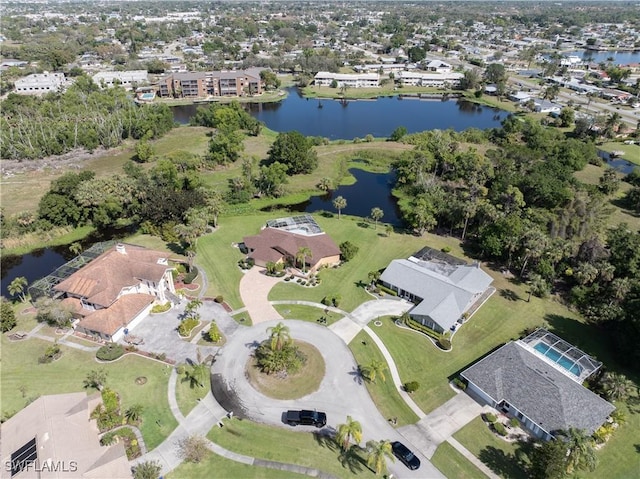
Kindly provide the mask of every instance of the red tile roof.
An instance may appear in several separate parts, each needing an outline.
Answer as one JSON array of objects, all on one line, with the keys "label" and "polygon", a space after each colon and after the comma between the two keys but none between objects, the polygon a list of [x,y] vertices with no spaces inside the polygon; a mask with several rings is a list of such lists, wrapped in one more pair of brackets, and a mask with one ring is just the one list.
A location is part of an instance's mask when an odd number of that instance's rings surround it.
[{"label": "red tile roof", "polygon": [[146,294],[128,294],[122,296],[108,308],[98,310],[88,315],[79,322],[78,326],[88,330],[99,332],[107,335],[112,336],[121,328],[127,326],[139,313],[156,299],[154,296]]},{"label": "red tile roof", "polygon": [[107,251],[78,271],[57,285],[54,290],[65,292],[73,296],[86,298],[86,301],[106,308],[115,301],[123,288],[138,285],[142,279],[154,282],[159,282],[169,266],[165,264],[159,264],[158,260],[168,258],[168,253],[156,251],[133,245],[124,245],[124,253],[117,251],[116,247]]},{"label": "red tile roof", "polygon": [[258,235],[244,237],[243,241],[247,247],[254,251],[249,255],[256,260],[265,262],[272,261],[276,261],[285,256],[295,257],[299,249],[304,247],[309,248],[312,254],[311,257],[307,257],[307,263],[312,267],[318,263],[323,258],[340,255],[340,251],[338,247],[331,238],[325,233],[310,236],[302,235],[274,228],[265,227]]}]

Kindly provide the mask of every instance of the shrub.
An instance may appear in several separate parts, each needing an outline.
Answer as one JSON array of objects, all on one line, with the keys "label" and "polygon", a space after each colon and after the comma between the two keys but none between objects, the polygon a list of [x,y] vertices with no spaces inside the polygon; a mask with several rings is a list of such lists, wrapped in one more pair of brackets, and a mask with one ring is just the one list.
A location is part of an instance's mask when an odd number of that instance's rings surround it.
[{"label": "shrub", "polygon": [[118,411],[119,406],[119,400],[116,392],[108,388],[104,388],[101,394],[104,408],[108,412]]},{"label": "shrub", "polygon": [[97,359],[104,361],[112,361],[121,357],[124,353],[124,348],[120,345],[116,343],[110,343],[100,347],[96,353]]},{"label": "shrub", "polygon": [[209,331],[206,333],[205,338],[207,340],[215,343],[219,342],[222,338],[221,334],[217,325],[215,322],[212,322]]},{"label": "shrub", "polygon": [[407,393],[412,393],[418,390],[420,386],[419,382],[415,381],[411,381],[404,384],[404,388]]},{"label": "shrub", "polygon": [[59,358],[62,353],[60,348],[57,344],[53,344],[47,348],[42,356],[38,358],[38,362],[42,364],[50,363],[54,360]]},{"label": "shrub", "polygon": [[12,307],[7,300],[1,299],[0,302],[0,329],[3,333],[9,331],[14,328],[17,324],[15,313]]},{"label": "shrub", "polygon": [[187,318],[181,322],[178,328],[178,331],[181,337],[188,337],[191,333],[194,328],[199,324],[199,320],[192,318]]},{"label": "shrub", "polygon": [[157,304],[152,307],[151,312],[156,314],[161,313],[168,311],[171,307],[171,302],[168,301],[163,304]]},{"label": "shrub", "polygon": [[409,317],[404,319],[404,324],[413,329],[423,333],[432,338],[439,341],[440,336],[438,333],[426,326],[425,326],[411,318]]},{"label": "shrub", "polygon": [[349,241],[345,241],[339,245],[339,250],[340,248],[342,258],[346,262],[350,260],[358,253],[359,247],[355,245]]},{"label": "shrub", "polygon": [[217,295],[214,299],[215,302],[218,303],[223,303],[224,301],[224,297],[221,295]]},{"label": "shrub", "polygon": [[484,416],[485,420],[489,423],[492,424],[496,422],[497,418],[494,414],[490,413],[486,413]]},{"label": "shrub", "polygon": [[444,337],[440,337],[437,342],[440,348],[447,351],[451,349],[451,343],[450,339]]},{"label": "shrub", "polygon": [[511,427],[519,427],[520,425],[520,423],[517,418],[513,417],[511,417],[509,423]]},{"label": "shrub", "polygon": [[466,385],[461,379],[456,377],[456,378],[453,379],[453,383],[460,389],[464,391],[465,389],[466,391]]},{"label": "shrub", "polygon": [[191,284],[195,279],[198,275],[198,270],[196,266],[192,266],[189,272],[184,276],[183,283],[186,284]]},{"label": "shrub", "polygon": [[452,249],[448,246],[444,246],[446,247],[441,248],[441,251],[444,253],[449,253],[451,250]]},{"label": "shrub", "polygon": [[116,432],[109,432],[104,435],[100,440],[100,444],[104,446],[109,446],[115,444],[117,441],[117,436]]},{"label": "shrub", "polygon": [[498,422],[493,423],[493,425],[494,430],[499,434],[499,435],[504,437],[507,436],[507,431],[505,427],[502,423]]}]

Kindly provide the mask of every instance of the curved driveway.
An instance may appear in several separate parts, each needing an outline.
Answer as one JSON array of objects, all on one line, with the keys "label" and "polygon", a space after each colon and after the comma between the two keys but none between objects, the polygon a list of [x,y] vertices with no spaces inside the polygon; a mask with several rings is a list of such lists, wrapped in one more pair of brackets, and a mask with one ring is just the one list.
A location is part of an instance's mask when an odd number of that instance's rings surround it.
[{"label": "curved driveway", "polygon": [[[212,375],[220,382],[217,386],[225,390],[238,401],[243,414],[253,420],[287,428],[282,419],[283,413],[290,408],[298,409],[302,408],[324,410],[327,414],[328,424],[325,430],[330,434],[338,424],[345,422],[347,414],[362,423],[363,433],[363,444],[370,439],[378,440],[383,439],[406,441],[387,421],[378,411],[357,371],[357,365],[345,342],[326,327],[307,322],[297,321],[283,321],[289,327],[292,337],[315,345],[321,353],[325,362],[327,373],[317,391],[303,398],[296,400],[278,400],[267,397],[255,390],[246,379],[245,368],[250,355],[259,342],[267,338],[266,328],[275,325],[278,321],[270,321],[248,328],[239,328],[220,351],[212,368]],[[400,463],[390,464],[389,470],[397,477],[441,478],[445,477],[423,456],[418,453],[423,466],[417,471],[410,471]],[[316,429],[300,426],[299,430]]]},{"label": "curved driveway", "polygon": [[268,294],[272,287],[280,281],[280,278],[267,276],[264,269],[254,266],[244,274],[240,281],[239,290],[241,298],[254,325],[265,321],[281,319],[283,318],[273,307],[268,300]]}]

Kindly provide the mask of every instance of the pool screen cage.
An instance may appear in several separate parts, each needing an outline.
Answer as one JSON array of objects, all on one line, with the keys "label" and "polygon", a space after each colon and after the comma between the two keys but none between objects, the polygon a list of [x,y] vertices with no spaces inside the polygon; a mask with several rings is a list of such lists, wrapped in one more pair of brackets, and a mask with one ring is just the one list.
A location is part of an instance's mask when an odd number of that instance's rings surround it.
[{"label": "pool screen cage", "polygon": [[[538,329],[521,340],[526,345],[535,353],[544,359],[554,363],[565,370],[579,370],[579,374],[576,374],[575,379],[581,383],[598,370],[603,364],[596,360],[578,348],[545,329]],[[557,361],[551,360],[546,356],[535,349],[535,346],[541,343],[553,349],[560,353],[560,357]],[[569,363],[569,367],[559,366],[560,361],[565,364]]]},{"label": "pool screen cage", "polygon": [[311,215],[306,214],[295,216],[275,219],[267,221],[266,226],[271,228],[275,228],[285,230],[294,233],[310,236],[321,234],[324,232]]},{"label": "pool screen cage", "polygon": [[34,282],[29,286],[28,290],[31,297],[31,301],[34,302],[42,296],[54,297],[56,294],[54,287],[85,266],[116,244],[115,240],[102,242],[96,243],[71,260],[59,267],[49,275]]}]

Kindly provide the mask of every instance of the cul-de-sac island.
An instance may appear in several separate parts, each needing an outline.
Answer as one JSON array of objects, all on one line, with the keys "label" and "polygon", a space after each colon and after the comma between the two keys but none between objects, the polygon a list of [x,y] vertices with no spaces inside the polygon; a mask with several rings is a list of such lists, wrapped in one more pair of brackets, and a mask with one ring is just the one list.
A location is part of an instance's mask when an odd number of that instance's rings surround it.
[{"label": "cul-de-sac island", "polygon": [[0,33],[1,283],[0,477],[125,479],[271,478],[634,478],[640,475],[640,36],[640,7],[630,2],[390,1],[368,2],[34,1],[4,1]]}]

